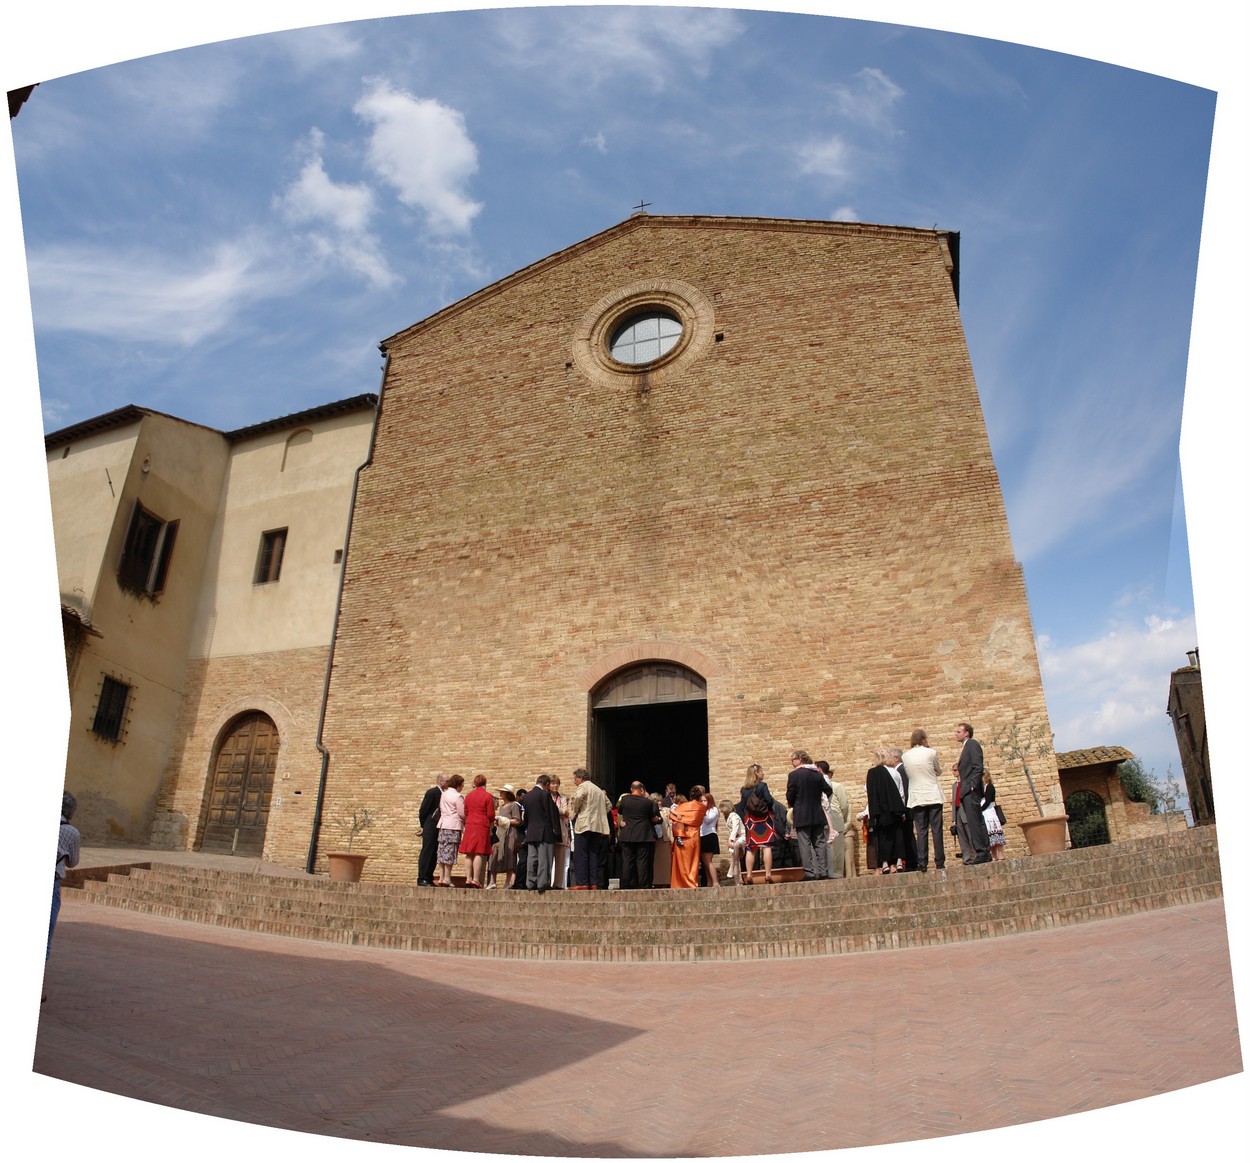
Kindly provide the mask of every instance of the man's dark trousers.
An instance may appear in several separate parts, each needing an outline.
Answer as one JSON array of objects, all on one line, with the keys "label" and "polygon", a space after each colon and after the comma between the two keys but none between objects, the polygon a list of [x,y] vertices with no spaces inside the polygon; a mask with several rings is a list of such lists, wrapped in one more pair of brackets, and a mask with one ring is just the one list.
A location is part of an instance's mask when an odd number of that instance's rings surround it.
[{"label": "man's dark trousers", "polygon": [[598,886],[601,882],[603,864],[607,849],[609,838],[607,834],[588,830],[574,835],[573,869],[575,883],[580,886]]},{"label": "man's dark trousers", "polygon": [[621,887],[625,889],[652,888],[652,867],[655,844],[651,842],[628,842],[622,841],[618,844],[621,854]]},{"label": "man's dark trousers", "polygon": [[933,854],[935,866],[939,870],[944,868],[945,862],[943,804],[938,804],[918,806],[911,809],[915,831],[917,850],[917,870],[927,871],[929,847],[929,832],[933,837]]}]

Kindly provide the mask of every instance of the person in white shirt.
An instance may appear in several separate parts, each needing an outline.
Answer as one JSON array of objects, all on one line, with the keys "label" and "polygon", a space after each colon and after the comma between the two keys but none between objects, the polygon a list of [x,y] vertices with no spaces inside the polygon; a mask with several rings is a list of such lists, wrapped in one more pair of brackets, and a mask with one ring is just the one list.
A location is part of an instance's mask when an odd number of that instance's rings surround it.
[{"label": "person in white shirt", "polygon": [[736,879],[742,867],[746,841],[745,827],[741,817],[734,809],[730,801],[726,799],[719,803],[719,812],[726,817],[727,825],[727,845],[730,864],[727,873],[727,879]]},{"label": "person in white shirt", "polygon": [[910,747],[902,756],[902,764],[908,778],[907,806],[911,813],[917,848],[917,870],[923,872],[928,869],[929,837],[932,834],[934,866],[938,871],[945,868],[944,827],[944,798],[941,785],[942,773],[936,750],[929,746],[926,731],[918,728],[911,733]]}]

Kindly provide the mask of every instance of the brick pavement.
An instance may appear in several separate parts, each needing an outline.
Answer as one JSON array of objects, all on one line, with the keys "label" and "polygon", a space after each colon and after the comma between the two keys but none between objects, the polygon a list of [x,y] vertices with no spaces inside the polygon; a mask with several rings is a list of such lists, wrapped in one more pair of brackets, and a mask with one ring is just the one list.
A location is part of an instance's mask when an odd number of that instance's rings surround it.
[{"label": "brick pavement", "polygon": [[[48,972],[34,1063],[37,1073],[156,1103],[325,1136],[479,1152],[567,1157],[716,1156],[870,1146],[1005,1127],[1170,1092],[1242,1071],[1223,905],[1213,902],[1029,935],[925,949],[768,962],[667,965],[524,963],[343,948],[66,904]],[[960,1053],[968,1014],[983,1016],[971,1053]]]}]

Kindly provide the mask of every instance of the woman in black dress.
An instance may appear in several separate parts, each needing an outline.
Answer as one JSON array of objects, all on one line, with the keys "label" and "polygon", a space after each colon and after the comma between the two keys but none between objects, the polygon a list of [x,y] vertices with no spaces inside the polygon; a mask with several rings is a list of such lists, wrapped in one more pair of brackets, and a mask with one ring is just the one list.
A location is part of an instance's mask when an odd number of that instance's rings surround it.
[{"label": "woman in black dress", "polygon": [[875,751],[876,764],[867,773],[866,782],[869,822],[874,834],[876,851],[875,856],[877,874],[900,872],[906,869],[906,829],[910,826],[902,787],[895,779],[887,763],[892,754],[886,748]]}]

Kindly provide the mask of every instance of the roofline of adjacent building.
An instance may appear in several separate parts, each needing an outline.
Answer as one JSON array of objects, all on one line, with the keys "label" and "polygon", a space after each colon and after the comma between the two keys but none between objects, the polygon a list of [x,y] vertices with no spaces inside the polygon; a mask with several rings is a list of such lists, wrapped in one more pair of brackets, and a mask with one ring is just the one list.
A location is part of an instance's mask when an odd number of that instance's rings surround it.
[{"label": "roofline of adjacent building", "polygon": [[1112,763],[1117,763],[1136,758],[1132,752],[1120,746],[1101,745],[1095,747],[1055,753],[1056,765],[1060,771],[1069,771],[1084,767]]},{"label": "roofline of adjacent building", "polygon": [[715,227],[730,230],[770,229],[779,231],[890,235],[912,237],[926,235],[946,241],[951,261],[950,279],[957,304],[959,297],[959,231],[828,220],[790,219],[762,217],[692,215],[653,215],[640,212],[600,232],[544,257],[464,297],[381,341],[378,346],[384,354],[396,342],[483,301],[576,254],[594,250],[621,235],[639,230],[657,227],[689,229]]},{"label": "roofline of adjacent building", "polygon": [[359,395],[325,404],[230,431],[220,430],[153,409],[131,404],[66,427],[45,435],[45,449],[49,451],[99,433],[119,429],[140,421],[149,416],[158,416],[220,435],[232,444],[265,433],[363,409],[376,407],[377,397],[376,393],[364,393]]}]

